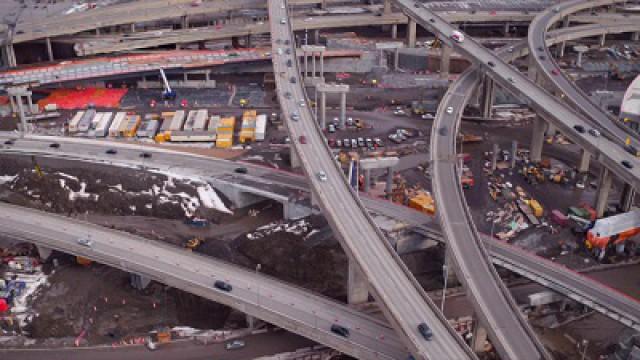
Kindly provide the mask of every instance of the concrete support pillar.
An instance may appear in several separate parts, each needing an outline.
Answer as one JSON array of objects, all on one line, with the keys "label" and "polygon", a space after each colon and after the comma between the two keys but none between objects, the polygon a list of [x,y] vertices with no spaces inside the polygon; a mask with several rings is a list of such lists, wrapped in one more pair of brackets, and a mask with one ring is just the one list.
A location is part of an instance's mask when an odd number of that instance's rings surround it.
[{"label": "concrete support pillar", "polygon": [[34,107],[32,95],[30,94],[28,94],[26,95],[28,106],[29,104],[28,113],[33,114],[38,112],[36,111],[34,111]]},{"label": "concrete support pillar", "polygon": [[96,30],[96,35],[99,36],[101,35],[101,32],[99,27],[97,27]]},{"label": "concrete support pillar", "polygon": [[320,55],[320,78],[323,79],[324,79],[324,52],[321,52]]},{"label": "concrete support pillar", "polygon": [[314,30],[313,29],[314,44],[316,44],[316,45],[320,43],[320,33],[318,29]]},{"label": "concrete support pillar", "polygon": [[389,196],[390,196],[392,192],[393,188],[393,167],[389,167],[387,170],[387,175],[385,191],[388,197]]},{"label": "concrete support pillar", "polygon": [[46,40],[46,44],[49,61],[54,61],[52,46],[51,42],[50,37],[47,37]]},{"label": "concrete support pillar", "polygon": [[606,42],[606,33],[603,33],[600,37],[600,47],[604,47]]},{"label": "concrete support pillar", "polygon": [[185,15],[185,16],[182,17],[182,28],[185,29],[189,28],[189,17]]},{"label": "concrete support pillar", "polygon": [[553,136],[556,134],[557,130],[556,126],[552,124],[549,122],[547,122],[547,125],[545,133],[548,136]]},{"label": "concrete support pillar", "polygon": [[392,39],[396,39],[397,37],[397,28],[398,28],[397,24],[392,24],[391,27],[391,37]]},{"label": "concrete support pillar", "polygon": [[583,67],[582,66],[582,58],[583,52],[579,50],[576,62],[576,66],[579,68]]},{"label": "concrete support pillar", "polygon": [[315,54],[312,54],[312,78],[315,78],[316,76],[316,58]]},{"label": "concrete support pillar", "polygon": [[599,187],[597,193],[595,208],[598,218],[603,216],[608,204],[608,199],[612,183],[612,178],[611,174],[609,170],[603,167],[600,176]]},{"label": "concrete support pillar", "polygon": [[38,252],[38,254],[42,262],[46,262],[51,255],[53,250],[52,249],[41,245],[37,245],[36,248]]},{"label": "concrete support pillar", "polygon": [[452,48],[448,46],[443,44],[441,50],[440,73],[440,77],[443,78],[448,79],[449,75],[450,63],[450,58],[452,50]]},{"label": "concrete support pillar", "polygon": [[8,67],[15,67],[17,66],[17,62],[14,49],[13,44],[9,44],[6,46],[7,62]]},{"label": "concrete support pillar", "polygon": [[368,193],[370,191],[371,177],[371,169],[365,169],[364,174],[364,189],[365,193]]},{"label": "concrete support pillar", "polygon": [[495,101],[495,84],[493,80],[489,77],[485,75],[483,84],[482,103],[482,114],[484,118],[490,118],[492,114],[492,108]]},{"label": "concrete support pillar", "polygon": [[399,48],[396,48],[394,51],[394,70],[397,71],[399,70]]},{"label": "concrete support pillar", "polygon": [[386,14],[391,13],[391,1],[389,0],[384,0],[384,13]]},{"label": "concrete support pillar", "polygon": [[563,58],[565,53],[566,43],[566,41],[562,41],[557,47],[557,57],[559,58]]},{"label": "concrete support pillar", "polygon": [[16,113],[18,111],[16,103],[15,99],[14,101],[14,96],[10,95],[9,97],[10,101],[10,105],[11,107],[12,113]]},{"label": "concrete support pillar", "polygon": [[133,33],[137,32],[136,31],[136,27],[135,23],[132,23],[130,27],[130,31]]},{"label": "concrete support pillar", "polygon": [[509,32],[510,26],[509,22],[505,22],[504,27],[504,37],[509,37]]},{"label": "concrete support pillar", "polygon": [[342,92],[341,94],[340,92],[340,128],[344,129],[346,126],[346,92]]},{"label": "concrete support pillar", "polygon": [[150,278],[138,274],[132,273],[130,273],[130,283],[132,287],[138,290],[143,290],[150,284],[151,280]]},{"label": "concrete support pillar", "polygon": [[246,314],[246,320],[247,328],[250,330],[254,330],[255,326],[255,319],[253,316]]},{"label": "concrete support pillar", "polygon": [[189,73],[185,72],[183,74],[184,81],[187,82],[188,80],[188,74]]},{"label": "concrete support pillar", "polygon": [[497,143],[493,143],[492,158],[491,165],[491,169],[492,173],[496,171],[497,167],[497,164],[498,154],[500,150],[499,146]]},{"label": "concrete support pillar", "polygon": [[636,193],[634,188],[630,185],[629,184],[625,184],[622,191],[620,203],[620,207],[623,212],[627,212],[631,210],[631,208],[633,205]]},{"label": "concrete support pillar", "polygon": [[300,168],[301,164],[301,161],[297,153],[294,149],[292,145],[290,148],[290,158],[291,168],[294,169]]},{"label": "concrete support pillar", "polygon": [[357,266],[353,260],[349,259],[348,268],[348,304],[359,304],[364,303],[368,301],[368,290],[367,281],[365,277]]},{"label": "concrete support pillar", "polygon": [[19,116],[21,121],[22,131],[21,130],[21,135],[23,138],[28,129],[25,115],[24,106],[21,97],[16,97],[19,112]]},{"label": "concrete support pillar", "polygon": [[636,32],[632,33],[631,41],[632,40],[633,41],[639,41],[640,39],[640,32]]},{"label": "concrete support pillar", "polygon": [[513,140],[512,142],[511,155],[511,161],[510,166],[512,169],[515,168],[516,162],[517,153],[518,149],[518,142],[517,140]]},{"label": "concrete support pillar", "polygon": [[304,78],[307,78],[308,76],[308,68],[309,70],[308,63],[308,54],[305,52],[303,52],[304,60]]},{"label": "concrete support pillar", "polygon": [[582,148],[581,153],[580,161],[578,165],[578,169],[577,169],[579,173],[587,173],[589,170],[591,155],[589,152]]},{"label": "concrete support pillar", "polygon": [[530,157],[531,161],[535,162],[539,162],[541,159],[543,146],[545,137],[544,134],[546,126],[546,121],[540,117],[535,117],[532,138],[532,142],[530,148]]},{"label": "concrete support pillar", "polygon": [[479,324],[476,316],[476,321],[474,329],[472,341],[473,341],[472,347],[473,351],[477,353],[481,353],[485,351],[485,344],[487,340],[487,333],[486,328]]},{"label": "concrete support pillar", "polygon": [[247,34],[246,37],[245,41],[245,45],[247,48],[251,48],[252,47],[251,38],[251,34]]},{"label": "concrete support pillar", "polygon": [[528,55],[528,64],[527,75],[529,79],[535,82],[537,77],[536,65],[535,59],[533,54]]},{"label": "concrete support pillar", "polygon": [[410,18],[407,25],[407,47],[412,48],[414,48],[416,44],[416,28],[417,24],[416,24],[415,20],[414,20]]},{"label": "concrete support pillar", "polygon": [[320,95],[320,125],[321,129],[325,129],[326,127],[326,92],[321,92]]}]

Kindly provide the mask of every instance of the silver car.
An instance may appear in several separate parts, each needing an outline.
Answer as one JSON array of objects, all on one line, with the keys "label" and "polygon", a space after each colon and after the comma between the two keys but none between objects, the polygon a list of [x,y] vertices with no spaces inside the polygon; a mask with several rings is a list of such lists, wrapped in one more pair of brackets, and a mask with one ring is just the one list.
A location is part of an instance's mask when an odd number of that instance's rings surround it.
[{"label": "silver car", "polygon": [[92,245],[92,241],[88,238],[80,238],[76,240],[78,244],[88,247],[91,247]]},{"label": "silver car", "polygon": [[318,179],[323,182],[325,182],[329,179],[324,171],[319,171],[317,174]]}]

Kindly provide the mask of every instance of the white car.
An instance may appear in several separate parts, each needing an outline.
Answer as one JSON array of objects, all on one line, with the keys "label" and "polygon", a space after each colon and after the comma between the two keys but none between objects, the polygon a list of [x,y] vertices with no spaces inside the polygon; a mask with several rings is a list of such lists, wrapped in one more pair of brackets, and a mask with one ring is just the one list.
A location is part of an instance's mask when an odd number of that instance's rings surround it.
[{"label": "white car", "polygon": [[76,240],[78,244],[88,247],[91,247],[92,245],[92,241],[88,238],[80,238]]},{"label": "white car", "polygon": [[285,24],[287,23],[286,18],[281,18],[280,20],[280,24]]},{"label": "white car", "polygon": [[446,108],[446,113],[448,114],[452,114],[454,109],[452,109],[454,108],[450,106]]},{"label": "white car", "polygon": [[317,174],[318,179],[323,182],[326,182],[328,178],[325,172],[323,171],[319,171]]},{"label": "white car", "polygon": [[453,31],[451,35],[451,38],[455,41],[459,43],[463,43],[465,38],[463,34],[459,31]]}]

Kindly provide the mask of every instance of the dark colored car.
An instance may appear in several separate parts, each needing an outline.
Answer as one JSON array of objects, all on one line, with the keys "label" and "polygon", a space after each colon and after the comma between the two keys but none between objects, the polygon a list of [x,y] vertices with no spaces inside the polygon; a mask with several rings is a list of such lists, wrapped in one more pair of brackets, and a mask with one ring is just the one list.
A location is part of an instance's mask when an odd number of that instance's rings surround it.
[{"label": "dark colored car", "polygon": [[290,59],[288,59],[286,63],[287,67],[292,67],[292,60]]},{"label": "dark colored car", "polygon": [[[300,144],[307,144],[307,140],[305,136],[304,135],[300,135],[302,136],[299,136],[299,140]],[[331,142],[328,143],[331,145]]]},{"label": "dark colored car", "polygon": [[151,154],[147,152],[144,152],[139,155],[142,158],[151,158],[152,156]]},{"label": "dark colored car", "polygon": [[625,145],[624,149],[629,153],[636,157],[640,155],[638,152],[637,148],[631,145]]},{"label": "dark colored car", "polygon": [[539,59],[543,61],[546,60],[546,56],[542,55],[541,56],[540,54]]},{"label": "dark colored car", "polygon": [[292,76],[290,79],[290,83],[295,84],[296,82],[296,78]]},{"label": "dark colored car", "polygon": [[232,291],[232,286],[224,281],[218,280],[214,282],[214,287],[218,289],[223,291],[230,292]]},{"label": "dark colored car", "polygon": [[487,64],[491,67],[495,67],[495,63],[491,61],[487,61],[489,62]]},{"label": "dark colored car", "polygon": [[574,127],[573,127],[577,132],[581,133],[585,133],[585,128],[581,125],[574,125]]},{"label": "dark colored car", "polygon": [[237,167],[239,168],[235,168],[234,171],[235,173],[246,174],[248,171],[246,167]]},{"label": "dark colored car", "polygon": [[55,148],[54,149],[60,148],[60,144],[58,143],[52,143],[48,146],[51,148]]},{"label": "dark colored car", "polygon": [[622,165],[629,169],[632,169],[633,168],[633,164],[631,164],[628,160],[624,160],[620,162],[622,163]]},{"label": "dark colored car", "polygon": [[14,140],[8,139],[10,140],[7,140],[3,143],[6,145],[14,145]]},{"label": "dark colored car", "polygon": [[110,148],[105,151],[106,154],[113,155],[117,154],[117,150],[115,149]]},{"label": "dark colored car", "polygon": [[420,323],[417,327],[420,333],[425,339],[425,340],[429,340],[432,338],[433,334],[433,333],[429,326],[425,323]]},{"label": "dark colored car", "polygon": [[349,337],[350,334],[348,329],[342,326],[335,324],[333,324],[330,329],[331,331],[332,332],[338,335],[346,338]]},{"label": "dark colored car", "polygon": [[448,129],[445,127],[440,127],[438,130],[439,135],[443,136],[447,136],[448,134]]}]

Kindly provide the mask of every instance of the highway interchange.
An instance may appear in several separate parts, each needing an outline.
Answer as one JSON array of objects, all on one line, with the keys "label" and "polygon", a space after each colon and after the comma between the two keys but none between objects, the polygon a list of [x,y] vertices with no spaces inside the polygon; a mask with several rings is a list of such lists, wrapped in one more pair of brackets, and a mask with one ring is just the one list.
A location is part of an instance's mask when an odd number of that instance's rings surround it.
[{"label": "highway interchange", "polygon": [[[368,199],[361,199],[351,190],[331,154],[310,110],[295,56],[293,66],[286,66],[287,55],[274,55],[272,59],[278,87],[278,96],[294,146],[309,181],[293,182],[301,189],[310,188],[351,260],[356,262],[369,284],[370,291],[399,335],[399,340],[390,328],[341,305],[327,305],[326,300],[269,279],[264,288],[283,290],[282,300],[272,299],[273,303],[253,303],[247,300],[252,297],[262,299],[254,290],[259,291],[261,281],[233,268],[210,274],[214,261],[188,271],[180,268],[181,259],[174,264],[158,264],[158,255],[153,259],[136,258],[135,246],[148,241],[111,233],[107,230],[28,210],[2,207],[0,225],[4,232],[68,252],[91,257],[110,265],[145,274],[163,282],[231,306],[359,358],[403,358],[407,347],[419,359],[463,359],[476,357],[455,333],[403,264],[365,209],[363,203],[386,207]],[[560,41],[603,33],[639,31],[635,22],[611,25],[582,25],[576,33],[566,29],[554,31],[548,38],[545,34],[553,23],[580,10],[622,1],[570,1],[537,15],[529,37],[529,49],[522,43],[494,54],[468,37],[462,44],[448,40],[454,28],[434,13],[407,0],[394,0],[408,15],[476,64],[452,85],[440,106],[433,128],[432,159],[434,166],[434,189],[440,208],[440,222],[456,263],[456,270],[472,299],[479,317],[488,330],[501,355],[510,359],[538,359],[550,357],[522,316],[489,261],[489,253],[495,263],[517,272],[523,263],[531,262],[526,271],[541,265],[520,251],[517,262],[511,250],[477,232],[460,189],[455,157],[455,137],[463,110],[473,89],[479,85],[480,69],[510,91],[524,98],[546,120],[552,122],[573,141],[582,146],[626,182],[636,187],[640,183],[639,162],[622,149],[628,133],[592,103],[564,77],[550,74],[557,66],[550,56],[547,46]],[[598,299],[590,303],[592,307],[635,328],[640,318],[636,302],[608,294],[584,278],[551,268],[548,273],[538,277],[538,281],[553,288],[559,277],[574,287],[601,293]],[[537,61],[536,66],[583,114],[577,112],[549,94],[507,63],[515,57],[537,52],[542,47],[548,61]],[[287,48],[293,41],[293,31],[286,1],[271,0],[268,5],[273,48]],[[233,278],[243,291],[232,295],[216,293],[203,279],[210,279],[207,275]],[[329,311],[340,311],[341,318],[349,319],[348,326],[359,330],[346,339],[328,331],[335,314]],[[574,131],[573,126],[578,124],[599,129],[608,136],[597,138]],[[77,238],[89,232],[100,246],[88,250],[76,243]],[[427,322],[437,336],[427,342],[415,328],[419,322]],[[16,230],[20,212],[39,219],[29,232],[27,222]],[[287,308],[286,301],[319,304],[304,310]],[[117,249],[127,246],[135,258],[117,259]],[[291,182],[291,176],[263,171],[275,181]],[[33,145],[47,147],[43,139],[18,140]],[[575,299],[584,302],[584,290],[572,292]],[[169,162],[177,160],[179,155],[163,151]],[[622,159],[634,163],[634,170],[621,165]],[[87,154],[94,159],[105,155],[95,150]],[[228,162],[224,165],[229,172],[238,165]],[[456,109],[451,115],[442,110],[450,106]],[[157,252],[174,251],[158,245]],[[300,143],[299,138],[304,133],[307,144]],[[167,276],[169,265],[172,273],[184,276]],[[132,155],[128,161],[132,164],[139,161]],[[197,171],[184,165],[180,170]],[[140,147],[130,146],[133,155]],[[511,255],[500,258],[500,251]],[[453,182],[459,186],[441,186]]]}]

